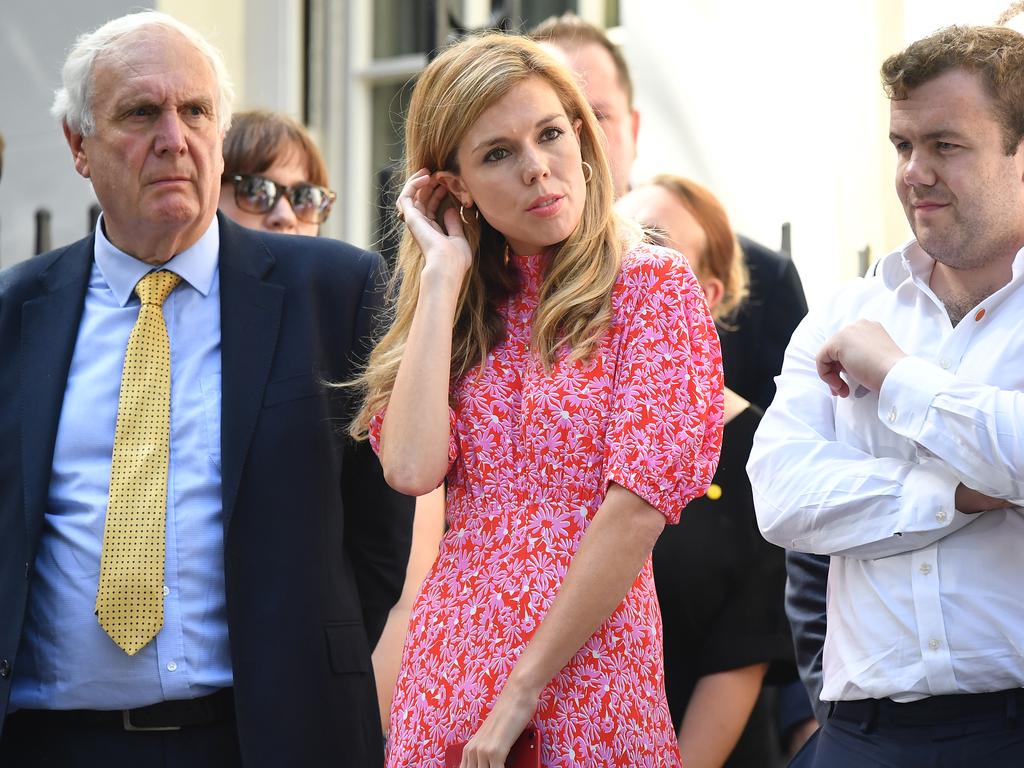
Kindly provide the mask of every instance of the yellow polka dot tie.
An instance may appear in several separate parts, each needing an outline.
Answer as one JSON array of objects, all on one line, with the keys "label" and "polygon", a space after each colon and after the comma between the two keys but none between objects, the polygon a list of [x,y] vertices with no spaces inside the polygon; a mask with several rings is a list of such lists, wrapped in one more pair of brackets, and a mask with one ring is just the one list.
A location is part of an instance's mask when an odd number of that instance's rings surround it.
[{"label": "yellow polka dot tie", "polygon": [[134,288],[141,301],[138,318],[128,340],[121,382],[112,460],[108,508],[105,523],[96,607],[99,623],[116,644],[132,656],[154,637],[163,624],[163,602],[166,496],[169,453],[170,395],[170,347],[162,310],[163,303],[180,280],[177,274],[164,271],[148,273]]}]

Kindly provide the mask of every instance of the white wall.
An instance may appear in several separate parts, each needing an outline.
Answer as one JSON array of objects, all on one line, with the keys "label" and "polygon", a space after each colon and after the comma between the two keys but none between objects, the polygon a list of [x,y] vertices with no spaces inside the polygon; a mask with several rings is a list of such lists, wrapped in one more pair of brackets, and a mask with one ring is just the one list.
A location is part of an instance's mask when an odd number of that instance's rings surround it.
[{"label": "white wall", "polygon": [[858,251],[869,245],[876,260],[911,235],[892,187],[893,153],[888,141],[888,104],[879,86],[878,70],[885,57],[947,23],[991,23],[1010,0],[872,0],[857,3],[814,0],[720,2],[716,0],[623,0],[624,47],[632,69],[642,121],[634,182],[661,171],[685,174],[705,183],[723,200],[738,231],[778,248],[781,222],[792,222],[793,252],[812,306],[827,299],[837,286],[859,273]]},{"label": "white wall", "polygon": [[[643,114],[636,180],[662,170],[683,173],[704,182],[724,200],[738,230],[777,248],[781,222],[792,222],[794,256],[814,305],[858,271],[857,252],[869,243],[876,259],[910,234],[891,187],[892,151],[886,138],[888,106],[878,87],[878,67],[885,56],[945,23],[991,23],[1009,0],[732,0],[621,0],[622,40],[634,73],[638,102]],[[64,53],[77,34],[140,5],[123,0],[0,0],[0,129],[8,143],[0,192],[0,268],[32,255],[34,210],[41,205],[53,209],[53,245],[64,244],[84,235],[92,188],[75,173],[59,130],[47,114]],[[302,44],[301,0],[161,0],[155,4],[200,29],[223,49],[239,89],[239,108],[263,106],[296,114],[301,103]],[[349,118],[336,127],[337,136],[318,137],[329,152],[356,137]],[[349,194],[344,205],[354,211],[371,203]],[[344,7],[368,10],[370,0],[349,0]],[[355,180],[352,189],[368,190],[366,180]],[[349,101],[340,114],[356,107]]]},{"label": "white wall", "polygon": [[60,84],[60,69],[66,53],[76,36],[128,11],[136,4],[123,0],[91,0],[84,2],[41,3],[36,0],[2,0],[0,7],[0,127],[6,143],[0,193],[0,269],[34,255],[34,211],[42,206],[52,211],[52,245],[56,247],[77,240],[88,232],[88,209],[95,200],[90,184],[75,172],[69,150],[55,121],[48,115],[54,91]]}]

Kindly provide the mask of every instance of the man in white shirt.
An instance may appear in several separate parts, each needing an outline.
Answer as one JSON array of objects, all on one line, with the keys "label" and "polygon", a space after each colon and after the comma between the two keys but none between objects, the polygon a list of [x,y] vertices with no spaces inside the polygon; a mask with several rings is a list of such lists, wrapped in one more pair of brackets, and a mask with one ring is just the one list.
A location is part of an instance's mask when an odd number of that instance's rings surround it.
[{"label": "man in white shirt", "polygon": [[1024,766],[1024,514],[1024,258],[1024,37],[1007,29],[951,26],[917,42],[883,63],[883,83],[891,102],[890,137],[897,154],[896,188],[916,238],[801,324],[788,348],[776,398],[761,424],[748,465],[760,527],[767,540],[788,548],[831,555],[822,699],[833,703],[828,721],[792,763],[798,766]]}]

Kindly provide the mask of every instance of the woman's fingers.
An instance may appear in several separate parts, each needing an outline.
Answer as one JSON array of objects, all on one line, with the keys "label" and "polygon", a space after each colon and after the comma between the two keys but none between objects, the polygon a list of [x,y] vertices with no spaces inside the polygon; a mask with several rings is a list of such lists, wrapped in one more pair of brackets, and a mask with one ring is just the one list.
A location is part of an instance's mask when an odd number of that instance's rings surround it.
[{"label": "woman's fingers", "polygon": [[443,219],[445,230],[450,237],[465,239],[464,229],[459,214],[455,209],[450,207],[443,213]]},{"label": "woman's fingers", "polygon": [[426,204],[426,212],[429,218],[436,218],[436,214],[441,201],[447,196],[447,189],[442,185],[438,183],[431,192]]},{"label": "woman's fingers", "polygon": [[471,741],[466,747],[463,753],[462,760],[459,768],[504,768],[504,757],[499,750],[482,748],[478,747]]},{"label": "woman's fingers", "polygon": [[419,170],[407,179],[397,197],[396,204],[399,218],[404,221],[410,215],[410,209],[423,210],[421,205],[417,205],[417,197],[421,189],[431,182],[431,175],[426,168]]}]

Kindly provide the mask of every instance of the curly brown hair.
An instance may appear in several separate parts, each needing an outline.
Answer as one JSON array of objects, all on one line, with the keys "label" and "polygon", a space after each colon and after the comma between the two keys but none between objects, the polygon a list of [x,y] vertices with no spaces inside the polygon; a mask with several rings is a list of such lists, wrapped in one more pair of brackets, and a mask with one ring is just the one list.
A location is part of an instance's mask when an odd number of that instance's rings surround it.
[{"label": "curly brown hair", "polygon": [[995,22],[997,26],[1002,26],[1018,15],[1024,12],[1024,0],[1015,0],[1001,13]]},{"label": "curly brown hair", "polygon": [[1004,137],[1004,150],[1009,155],[1013,155],[1024,136],[1024,36],[1007,28],[987,26],[949,26],[913,43],[904,50],[887,58],[881,68],[883,89],[891,100],[906,100],[912,90],[949,71],[959,69],[978,75],[993,104],[995,115],[1002,126]]}]

